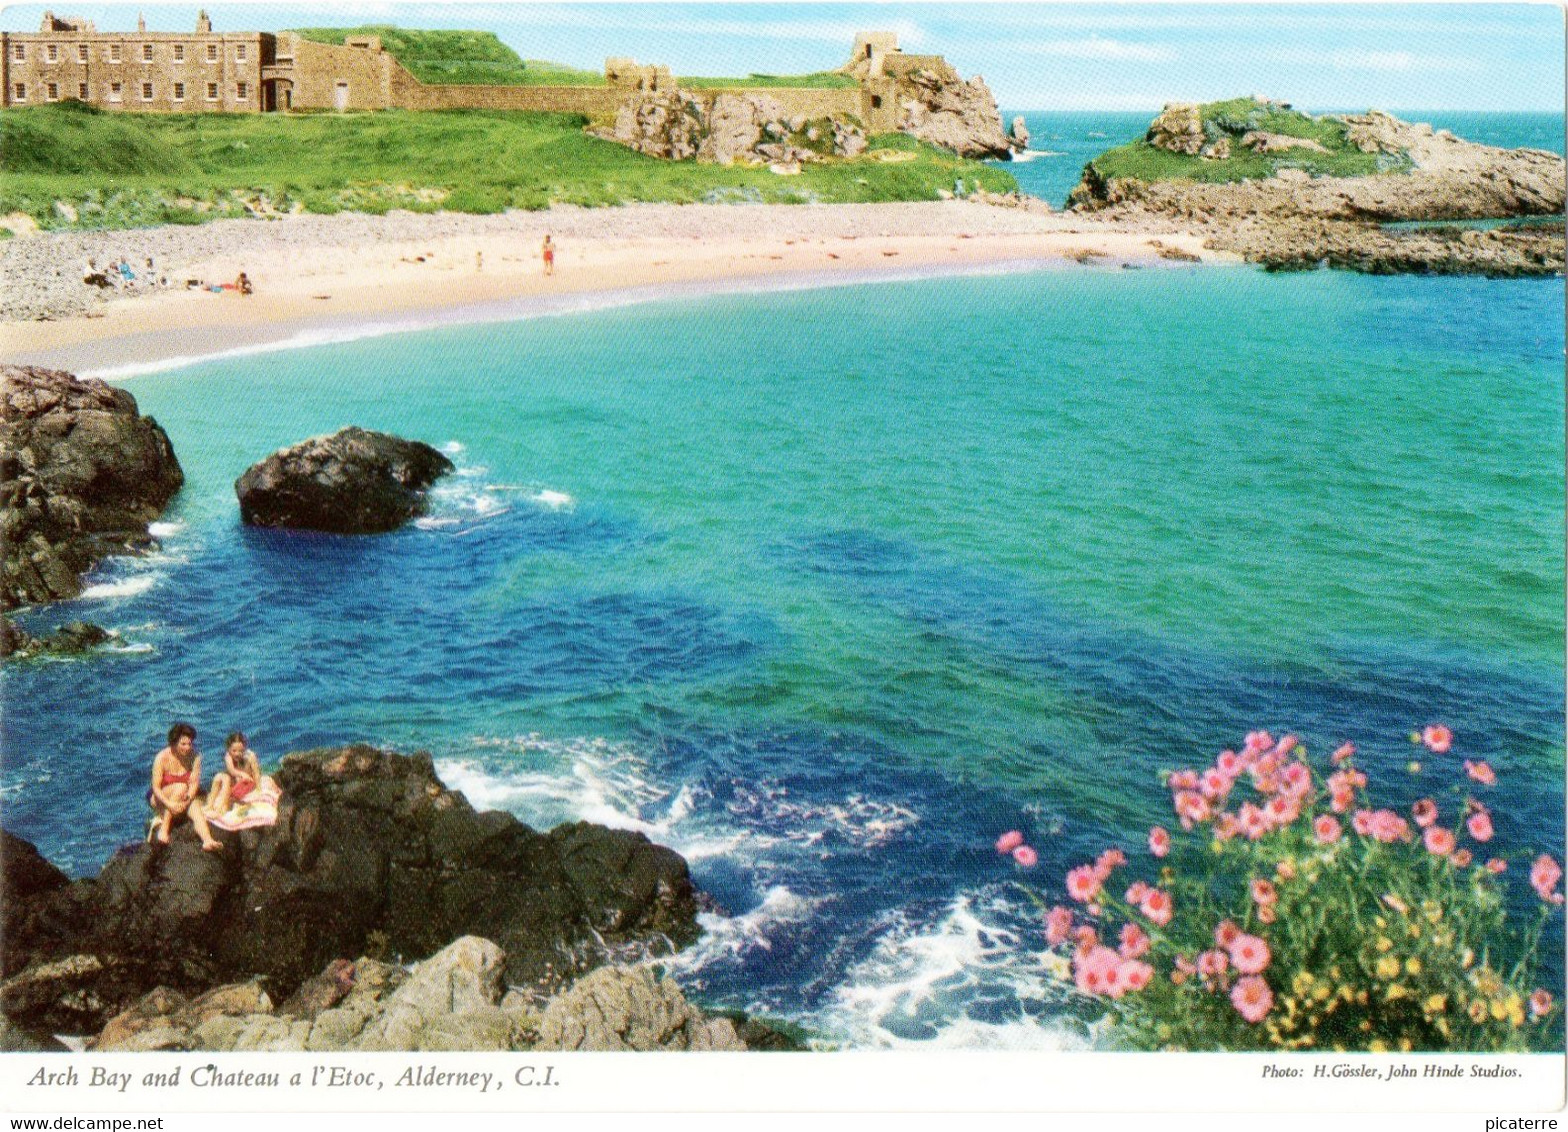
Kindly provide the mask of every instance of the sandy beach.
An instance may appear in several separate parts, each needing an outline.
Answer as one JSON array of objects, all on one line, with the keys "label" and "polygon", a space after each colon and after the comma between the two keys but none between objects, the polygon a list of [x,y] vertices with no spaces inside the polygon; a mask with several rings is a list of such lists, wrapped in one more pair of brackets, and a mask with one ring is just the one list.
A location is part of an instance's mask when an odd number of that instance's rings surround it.
[{"label": "sandy beach", "polygon": [[[323,340],[349,327],[366,334],[452,321],[480,321],[682,291],[827,284],[909,274],[981,271],[1034,263],[1122,267],[1235,261],[1235,257],[1203,249],[1201,236],[1186,231],[1135,231],[1080,217],[972,202],[824,206],[642,205],[613,209],[562,208],[488,216],[414,214],[307,216],[125,231],[41,233],[8,241],[0,251],[0,274],[6,294],[3,356],[8,360],[113,376],[180,360],[298,340]],[[168,283],[101,292],[81,281],[89,259],[100,265],[123,258],[135,265],[154,259],[156,276]],[[255,285],[251,296],[186,285],[232,282],[244,270]],[[544,276],[539,244],[548,231],[558,247],[555,275]]]}]

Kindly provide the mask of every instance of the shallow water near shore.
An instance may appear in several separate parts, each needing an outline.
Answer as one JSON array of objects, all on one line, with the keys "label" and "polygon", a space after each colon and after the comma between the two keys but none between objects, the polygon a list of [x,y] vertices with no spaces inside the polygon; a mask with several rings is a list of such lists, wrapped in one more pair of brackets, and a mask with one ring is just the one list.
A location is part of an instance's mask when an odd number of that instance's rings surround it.
[{"label": "shallow water near shore", "polygon": [[[19,664],[5,672],[3,799],[6,825],[78,875],[136,836],[148,764],[172,718],[195,720],[211,762],[223,731],[241,727],[269,765],[287,750],[357,740],[432,752],[447,783],[541,828],[576,817],[636,828],[682,852],[721,908],[676,969],[702,1000],[796,1020],[835,1043],[1055,1047],[1089,1040],[1037,960],[1044,930],[1017,880],[1060,894],[1062,872],[1114,840],[1133,846],[1170,811],[1157,771],[1201,762],[1254,727],[1297,731],[1317,754],[1353,738],[1390,804],[1448,786],[1457,757],[1407,773],[1413,727],[1449,723],[1459,757],[1488,759],[1502,775],[1492,799],[1501,845],[1560,853],[1563,836],[1563,283],[1200,270],[1125,272],[1099,269],[904,281],[768,294],[711,296],[227,358],[126,382],[170,434],[188,483],[158,529],[161,553],[101,568],[83,600],[25,618],[28,629],[84,617],[120,631],[126,651],[83,662]],[[358,539],[241,529],[231,483],[272,449],[353,422],[444,446],[459,469],[434,491],[430,515],[395,535]],[[995,855],[991,840],[1013,826],[1027,831],[1043,862],[1027,875]]]}]

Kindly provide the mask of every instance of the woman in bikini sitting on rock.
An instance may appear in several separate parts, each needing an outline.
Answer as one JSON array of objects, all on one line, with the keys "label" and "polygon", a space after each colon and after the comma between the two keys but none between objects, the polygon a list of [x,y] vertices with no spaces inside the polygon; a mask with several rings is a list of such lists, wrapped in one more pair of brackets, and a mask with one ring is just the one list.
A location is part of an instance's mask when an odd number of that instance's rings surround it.
[{"label": "woman in bikini sitting on rock", "polygon": [[157,813],[158,821],[154,835],[159,843],[168,844],[173,823],[178,819],[188,817],[201,839],[203,849],[209,851],[222,849],[222,845],[212,837],[199,796],[201,769],[201,757],[195,750],[196,731],[189,723],[176,722],[168,733],[168,745],[155,756],[152,769],[149,800]]}]

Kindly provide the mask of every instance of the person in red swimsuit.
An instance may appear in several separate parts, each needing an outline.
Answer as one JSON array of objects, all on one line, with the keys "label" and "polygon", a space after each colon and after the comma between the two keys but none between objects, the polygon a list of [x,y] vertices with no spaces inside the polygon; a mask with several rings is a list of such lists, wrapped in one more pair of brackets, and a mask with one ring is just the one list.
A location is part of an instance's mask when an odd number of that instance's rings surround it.
[{"label": "person in red swimsuit", "polygon": [[150,800],[159,818],[155,836],[160,843],[168,844],[173,823],[178,819],[188,818],[201,839],[203,849],[209,851],[222,849],[222,844],[213,838],[206,821],[200,797],[201,759],[195,748],[196,731],[192,725],[177,721],[168,732],[168,745],[155,756],[152,767]]},{"label": "person in red swimsuit", "polygon": [[231,804],[241,803],[263,781],[258,758],[248,747],[248,740],[242,732],[234,732],[228,736],[225,746],[225,770],[214,776],[207,798],[207,810],[216,815],[223,815]]}]

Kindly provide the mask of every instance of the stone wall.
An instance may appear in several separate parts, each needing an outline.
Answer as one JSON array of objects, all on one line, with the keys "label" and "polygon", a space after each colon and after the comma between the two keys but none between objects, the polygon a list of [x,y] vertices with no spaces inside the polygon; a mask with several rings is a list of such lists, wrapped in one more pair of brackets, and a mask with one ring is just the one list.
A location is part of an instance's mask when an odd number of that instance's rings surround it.
[{"label": "stone wall", "polygon": [[783,105],[791,116],[799,115],[809,118],[852,115],[864,122],[863,94],[859,88],[815,88],[751,87],[739,86],[720,90],[706,88],[701,94],[715,96],[725,93],[752,95],[769,98]]},{"label": "stone wall", "polygon": [[452,84],[423,84],[397,66],[393,76],[389,105],[411,110],[471,109],[570,113],[591,117],[611,117],[624,93],[605,86],[503,86]]},{"label": "stone wall", "polygon": [[307,40],[293,33],[281,33],[276,40],[279,71],[292,58],[290,78],[293,85],[293,109],[336,109],[339,84],[347,84],[346,101],[342,108],[350,110],[380,110],[392,106],[392,68],[397,66],[389,54],[357,47],[323,44]]}]

